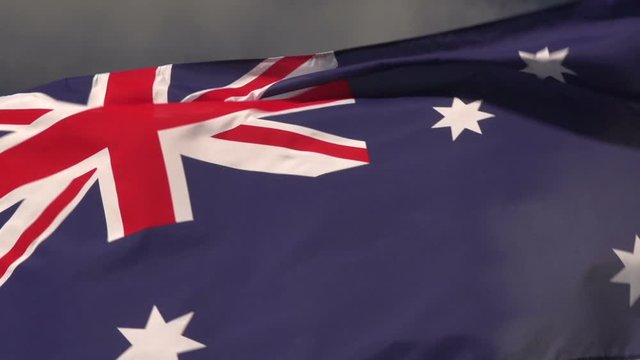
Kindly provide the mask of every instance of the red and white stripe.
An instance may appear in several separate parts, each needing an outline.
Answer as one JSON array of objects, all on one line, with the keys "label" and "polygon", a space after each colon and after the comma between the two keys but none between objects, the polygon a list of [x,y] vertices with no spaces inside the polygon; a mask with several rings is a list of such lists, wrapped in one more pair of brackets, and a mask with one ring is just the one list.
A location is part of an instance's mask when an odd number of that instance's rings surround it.
[{"label": "red and white stripe", "polygon": [[193,220],[193,216],[182,161],[183,156],[243,170],[311,177],[367,164],[369,160],[365,143],[300,126],[265,120],[273,116],[353,103],[347,83],[339,81],[267,99],[263,98],[267,89],[283,79],[333,68],[338,65],[331,52],[311,56],[289,57],[268,59],[228,86],[200,91],[188,96],[181,103],[167,104],[172,66],[95,75],[87,105],[64,103],[39,93],[21,94],[0,98],[0,131],[12,131],[0,139],[0,167],[8,175],[0,178],[0,212],[20,202],[15,213],[0,230],[0,285],[4,283],[18,265],[29,257],[38,245],[52,233],[73,210],[93,184],[99,183],[107,226],[108,240],[112,241],[137,231],[155,226]]}]

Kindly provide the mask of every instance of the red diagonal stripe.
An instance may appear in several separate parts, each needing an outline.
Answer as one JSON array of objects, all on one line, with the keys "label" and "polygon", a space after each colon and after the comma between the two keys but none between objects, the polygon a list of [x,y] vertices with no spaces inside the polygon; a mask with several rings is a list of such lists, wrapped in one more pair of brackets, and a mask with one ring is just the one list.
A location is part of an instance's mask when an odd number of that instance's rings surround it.
[{"label": "red diagonal stripe", "polygon": [[19,125],[26,125],[30,124],[43,115],[51,111],[50,109],[2,109],[0,112],[0,124]]},{"label": "red diagonal stripe", "polygon": [[156,68],[148,68],[146,69],[133,70],[110,73],[105,98],[104,105],[126,104],[137,103],[153,103],[153,85],[156,73]]},{"label": "red diagonal stripe", "polygon": [[336,100],[352,98],[351,88],[346,80],[339,80],[314,87],[300,94],[286,99],[289,101],[302,102],[306,102],[326,100]]},{"label": "red diagonal stripe", "polygon": [[69,205],[78,194],[82,188],[89,180],[95,170],[93,170],[73,180],[70,184],[44,211],[37,220],[24,231],[10,251],[0,258],[0,279],[4,276],[10,266],[22,256],[36,239],[48,228],[64,209],[65,207]]},{"label": "red diagonal stripe", "polygon": [[210,91],[203,94],[193,101],[223,101],[231,97],[248,95],[252,91],[277,82],[283,79],[313,57],[311,56],[296,56],[294,57],[285,57],[277,61],[264,72],[242,87],[234,88],[223,88]]},{"label": "red diagonal stripe", "polygon": [[240,126],[213,136],[215,138],[226,140],[266,145],[282,147],[300,151],[314,152],[340,158],[354,160],[369,163],[369,158],[367,149],[336,144],[324,141],[311,137],[283,130],[256,126],[240,125]]},{"label": "red diagonal stripe", "polygon": [[287,100],[264,100],[240,102],[217,102],[213,104],[205,102],[175,103],[162,105],[162,112],[163,116],[158,116],[154,119],[154,123],[158,130],[162,130],[194,123],[216,118],[236,112],[252,109],[267,112],[276,112],[329,104],[334,100],[328,100],[305,102],[291,101]]}]

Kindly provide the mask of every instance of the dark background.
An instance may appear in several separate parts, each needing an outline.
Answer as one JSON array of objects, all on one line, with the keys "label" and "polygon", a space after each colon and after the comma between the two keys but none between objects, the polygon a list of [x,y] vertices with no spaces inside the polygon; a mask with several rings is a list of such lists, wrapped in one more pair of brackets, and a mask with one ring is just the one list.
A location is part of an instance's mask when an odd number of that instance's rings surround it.
[{"label": "dark background", "polygon": [[14,93],[45,82],[72,76],[170,63],[245,58],[253,58],[334,50],[434,33],[508,17],[567,2],[572,0],[293,0],[3,0],[0,9],[0,94]]}]

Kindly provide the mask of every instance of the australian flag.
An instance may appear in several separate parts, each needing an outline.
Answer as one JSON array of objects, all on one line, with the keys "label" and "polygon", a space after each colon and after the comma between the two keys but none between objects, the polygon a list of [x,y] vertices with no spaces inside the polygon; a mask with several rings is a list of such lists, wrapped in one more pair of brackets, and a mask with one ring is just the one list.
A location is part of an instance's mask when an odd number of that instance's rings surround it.
[{"label": "australian flag", "polygon": [[640,3],[636,0],[591,0],[469,29],[357,49],[254,60],[169,65],[71,78],[0,99],[0,360],[406,360],[640,360],[640,154]]}]

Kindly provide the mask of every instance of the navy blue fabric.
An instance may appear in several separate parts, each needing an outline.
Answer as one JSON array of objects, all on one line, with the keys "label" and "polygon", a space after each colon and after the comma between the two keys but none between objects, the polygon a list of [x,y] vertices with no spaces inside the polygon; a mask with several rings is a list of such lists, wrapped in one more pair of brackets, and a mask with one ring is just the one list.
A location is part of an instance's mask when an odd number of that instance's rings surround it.
[{"label": "navy blue fabric", "polygon": [[34,92],[41,92],[53,97],[56,99],[63,101],[83,104],[87,103],[92,84],[93,76],[80,76],[56,81],[36,87],[30,90]]},{"label": "navy blue fabric", "polygon": [[[640,28],[640,3],[634,0],[594,0],[470,29],[382,45],[337,52],[338,69],[289,79],[268,90],[271,96],[337,79],[348,79],[356,99],[355,104],[271,117],[276,121],[301,125],[336,135],[366,141],[372,162],[368,165],[312,178],[241,171],[184,158],[195,221],[145,230],[108,244],[99,190],[95,186],[73,212],[0,289],[0,359],[114,359],[130,346],[116,327],[143,328],[154,304],[168,321],[191,311],[195,313],[184,334],[208,347],[179,355],[179,359],[432,360],[628,360],[640,357],[640,302],[629,307],[629,286],[610,282],[624,266],[611,249],[633,250],[634,238],[640,231],[640,45],[634,38]],[[173,66],[170,101],[178,101],[191,92],[232,82],[259,62],[255,61]],[[466,130],[453,142],[449,128],[431,128],[443,117],[433,107],[450,107],[454,96],[469,101],[483,99],[481,110],[496,116],[481,122],[482,135]],[[547,46],[553,51],[568,47],[572,50],[563,64],[578,75],[565,75],[566,84],[519,71],[525,67],[517,51],[535,52]],[[55,97],[66,100],[85,86],[71,89],[55,88]]]},{"label": "navy blue fabric", "polygon": [[2,227],[11,217],[14,214],[18,207],[20,203],[17,204],[12,206],[2,212],[0,212],[0,227]]}]

